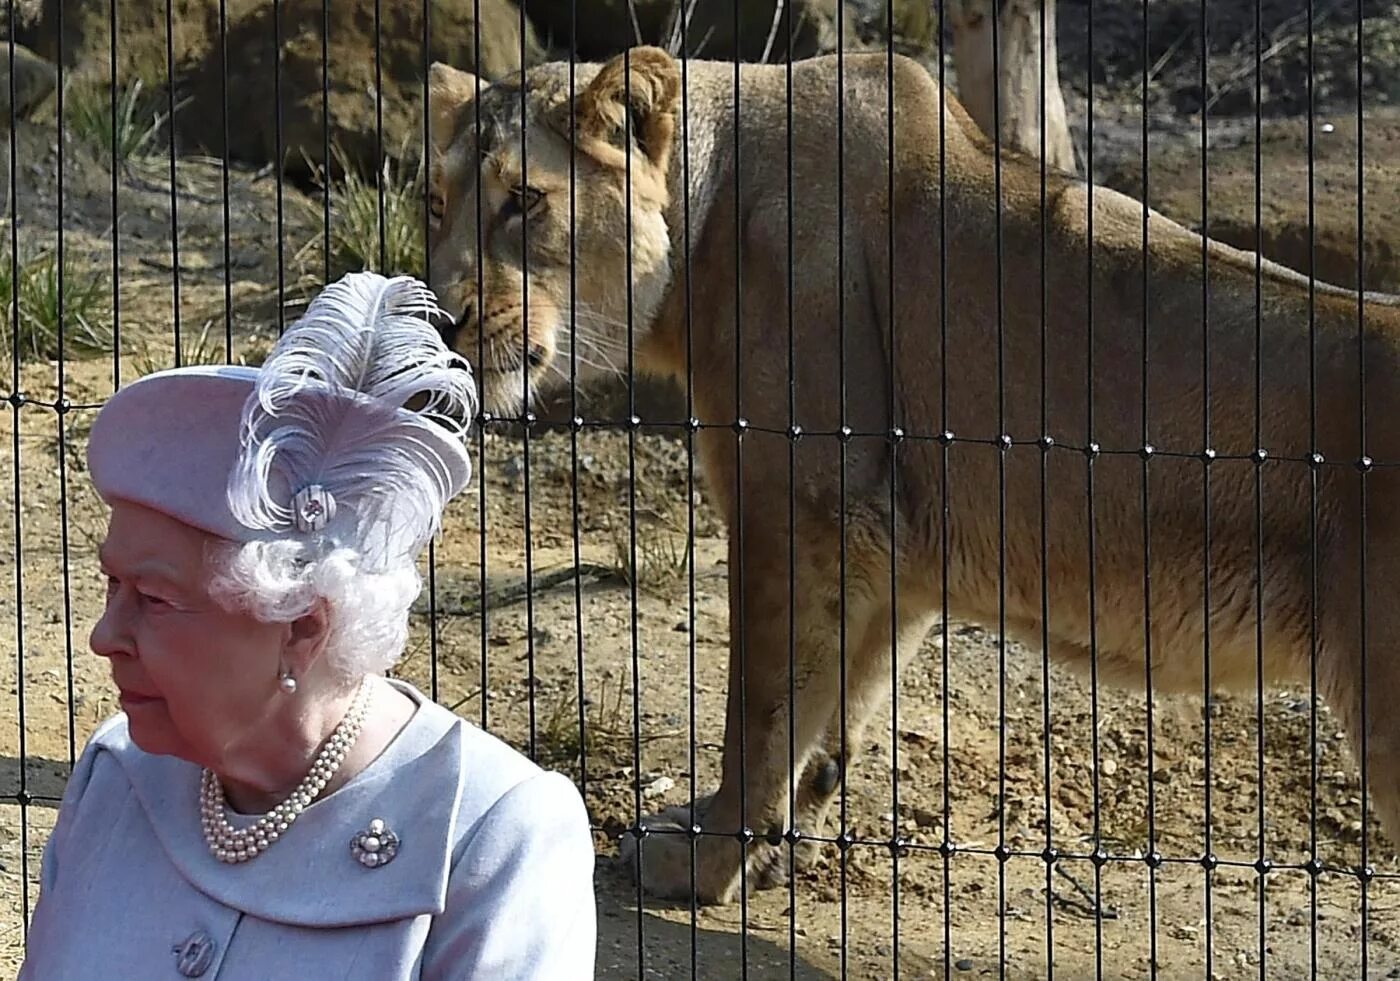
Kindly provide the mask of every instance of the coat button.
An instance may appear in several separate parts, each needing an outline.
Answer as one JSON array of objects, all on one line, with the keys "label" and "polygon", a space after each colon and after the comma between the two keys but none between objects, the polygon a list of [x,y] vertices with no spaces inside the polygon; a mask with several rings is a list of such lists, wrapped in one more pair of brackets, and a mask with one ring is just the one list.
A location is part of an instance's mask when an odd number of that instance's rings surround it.
[{"label": "coat button", "polygon": [[183,976],[192,978],[202,976],[213,964],[217,946],[205,931],[196,931],[185,940],[172,948],[177,957],[177,968]]}]

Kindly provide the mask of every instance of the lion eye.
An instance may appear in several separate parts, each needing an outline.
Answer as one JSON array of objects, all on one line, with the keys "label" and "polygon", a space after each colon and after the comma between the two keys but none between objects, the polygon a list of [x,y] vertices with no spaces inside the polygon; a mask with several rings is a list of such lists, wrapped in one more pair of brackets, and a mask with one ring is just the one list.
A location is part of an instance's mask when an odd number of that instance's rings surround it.
[{"label": "lion eye", "polygon": [[510,190],[511,199],[509,208],[516,213],[527,216],[533,213],[543,201],[545,195],[543,191],[530,186],[518,186]]},{"label": "lion eye", "polygon": [[431,196],[429,203],[429,212],[432,218],[439,221],[443,218],[445,210],[445,201],[441,195],[435,194]]}]

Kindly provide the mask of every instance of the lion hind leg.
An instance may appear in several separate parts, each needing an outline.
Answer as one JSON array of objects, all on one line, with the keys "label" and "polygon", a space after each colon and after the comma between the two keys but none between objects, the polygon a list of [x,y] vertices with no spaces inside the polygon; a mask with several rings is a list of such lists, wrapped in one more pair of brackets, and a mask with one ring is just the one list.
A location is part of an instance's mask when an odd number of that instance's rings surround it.
[{"label": "lion hind leg", "polygon": [[[841,616],[843,609],[839,593],[839,542],[817,533],[803,538],[790,589],[786,530],[776,524],[747,533],[741,575],[731,571],[731,610],[743,610],[742,618],[732,615],[728,701],[721,783],[700,814],[701,835],[692,842],[670,814],[645,823],[660,833],[646,837],[640,857],[625,839],[621,858],[640,870],[643,887],[654,895],[682,899],[693,890],[700,902],[731,902],[741,887],[753,888],[777,883],[777,854],[790,848],[782,837],[789,827],[790,795],[795,775],[804,773],[840,702]],[[883,604],[863,580],[848,588],[845,606],[849,690],[860,688],[862,658],[853,655]],[[738,570],[737,549],[731,541],[731,570]]]},{"label": "lion hind leg", "polygon": [[[870,723],[889,701],[894,678],[891,665],[897,650],[901,663],[919,650],[938,614],[924,604],[900,597],[898,619],[892,618],[892,602],[885,600],[874,610],[858,643],[848,646],[847,693],[843,728],[840,694],[820,744],[812,752],[797,788],[794,812],[800,837],[790,856],[791,866],[802,870],[817,861],[826,839],[832,838],[832,813],[839,801],[847,776],[858,761]],[[846,829],[835,828],[836,835]]]},{"label": "lion hind leg", "polygon": [[[1393,856],[1400,847],[1400,714],[1394,706],[1400,694],[1400,659],[1395,642],[1384,644],[1371,642],[1363,652],[1352,648],[1343,654],[1325,646],[1319,649],[1319,679],[1326,701],[1348,735],[1351,751],[1370,801],[1370,813],[1376,816],[1389,841],[1384,844],[1370,837],[1367,862],[1374,862],[1377,852]],[[1368,624],[1369,632],[1375,637],[1376,624]],[[1371,829],[1363,826],[1362,835],[1372,835]],[[1388,615],[1377,615],[1377,619],[1389,619]]]}]

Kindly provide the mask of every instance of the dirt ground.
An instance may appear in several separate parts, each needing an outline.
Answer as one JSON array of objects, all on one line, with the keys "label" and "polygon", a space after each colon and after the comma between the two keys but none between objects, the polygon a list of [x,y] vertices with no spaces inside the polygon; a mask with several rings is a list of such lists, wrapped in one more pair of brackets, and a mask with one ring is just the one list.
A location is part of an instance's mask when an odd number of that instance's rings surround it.
[{"label": "dirt ground", "polygon": [[[1043,664],[1037,652],[957,623],[910,655],[892,707],[872,726],[864,758],[848,783],[844,826],[859,842],[843,858],[834,850],[787,888],[750,895],[746,903],[699,911],[642,897],[614,861],[616,832],[645,815],[715,787],[722,730],[728,624],[723,530],[708,505],[683,438],[587,429],[580,433],[490,434],[481,438],[480,487],[454,503],[433,554],[433,622],[424,599],[400,673],[458,712],[577,779],[598,832],[599,977],[809,978],[910,976],[1113,977],[1186,977],[1360,977],[1400,976],[1400,868],[1374,826],[1363,829],[1359,775],[1329,714],[1304,689],[1230,698],[1158,700],[1151,708],[1157,756],[1145,759],[1148,707],[1141,695],[1098,690]],[[95,558],[104,512],[85,481],[81,450],[95,407],[121,378],[173,362],[175,327],[187,358],[207,324],[216,339],[230,329],[234,355],[255,357],[319,284],[319,202],[266,173],[237,168],[230,176],[230,225],[225,237],[220,165],[189,158],[178,162],[178,268],[172,259],[169,161],[157,160],[118,177],[120,231],[114,235],[111,173],[81,146],[63,144],[63,247],[118,297],[123,356],[25,365],[0,427],[0,470],[13,505],[0,509],[0,619],[15,651],[0,666],[0,795],[35,794],[31,805],[0,804],[0,974],[11,975],[21,956],[25,918],[37,895],[38,862],[71,761],[95,725],[116,709],[103,665],[85,649],[102,594]],[[43,121],[17,132],[19,238],[36,246],[56,241],[59,138]],[[1152,123],[1153,198],[1191,224],[1199,158],[1189,122]],[[1319,225],[1344,244],[1355,223],[1355,130],[1339,120],[1318,163]],[[1292,208],[1304,196],[1297,119],[1270,123],[1296,135],[1266,144],[1269,208]],[[1211,156],[1214,213],[1253,205],[1238,187],[1248,132],[1223,126]],[[1102,119],[1095,168],[1124,186],[1134,181],[1136,120],[1121,112]],[[1400,149],[1400,115],[1379,109],[1367,116],[1365,157],[1378,172]],[[1395,255],[1394,203],[1369,206],[1365,239]],[[1375,880],[1332,870],[1311,878],[1299,868],[1314,848],[1329,870],[1360,866],[1365,829]],[[635,590],[624,575],[635,516],[640,558]],[[1383,263],[1367,286],[1400,288]],[[1368,201],[1396,193],[1367,174]],[[1099,870],[1087,857],[1097,839],[1110,857]],[[1049,870],[1039,855],[1048,842],[1064,856]],[[694,514],[694,563],[687,563],[685,532]],[[1223,863],[1209,874],[1197,860],[1209,850]],[[1262,852],[1279,868],[1262,876],[1253,867]],[[588,736],[579,738],[579,692],[583,692]],[[1168,860],[1154,871],[1142,857],[1155,850]],[[1014,853],[1002,866],[992,852],[1001,843]]]}]

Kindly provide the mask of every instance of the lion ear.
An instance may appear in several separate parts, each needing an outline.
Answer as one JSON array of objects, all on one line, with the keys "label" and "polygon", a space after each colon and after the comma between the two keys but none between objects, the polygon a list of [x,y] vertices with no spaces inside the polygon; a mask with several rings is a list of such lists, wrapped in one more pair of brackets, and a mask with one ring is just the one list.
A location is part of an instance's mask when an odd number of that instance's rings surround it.
[{"label": "lion ear", "polygon": [[681,87],[680,69],[674,58],[660,47],[643,46],[632,48],[606,62],[579,98],[577,125],[584,136],[622,148],[628,134],[649,160],[663,172],[668,168],[674,138]]},{"label": "lion ear", "polygon": [[479,81],[475,75],[440,62],[432,62],[428,74],[428,93],[430,136],[435,154],[440,154],[446,151],[454,136],[456,119],[461,108],[471,103],[476,97]]}]

